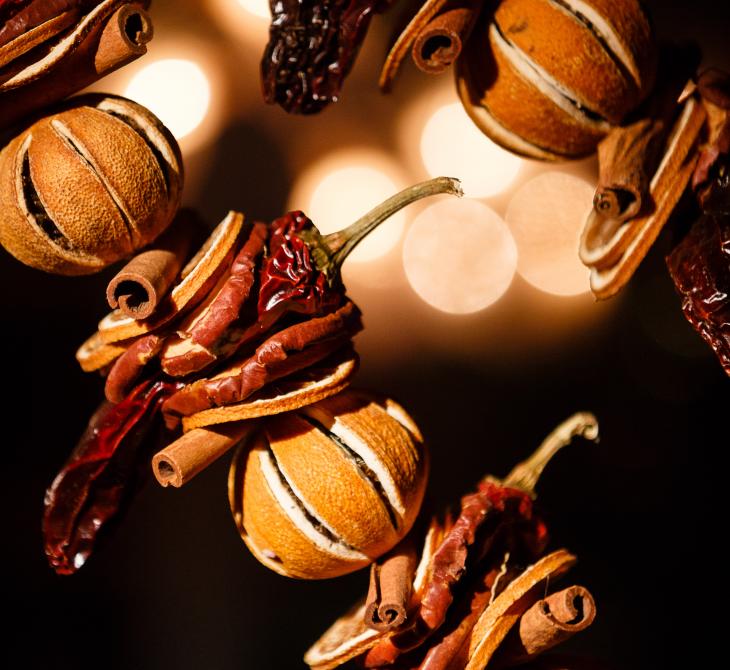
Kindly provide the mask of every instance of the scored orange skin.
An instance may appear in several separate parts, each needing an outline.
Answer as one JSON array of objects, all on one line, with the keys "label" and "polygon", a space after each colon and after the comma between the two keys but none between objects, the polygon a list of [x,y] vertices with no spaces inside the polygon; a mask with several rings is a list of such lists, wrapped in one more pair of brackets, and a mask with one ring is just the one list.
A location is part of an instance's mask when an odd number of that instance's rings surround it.
[{"label": "scored orange skin", "polygon": [[383,553],[396,544],[400,537],[389,519],[387,511],[376,492],[365,482],[354,464],[327,435],[313,429],[309,423],[294,414],[269,419],[266,426],[267,437],[281,469],[285,474],[300,498],[306,501],[320,519],[348,544],[373,558]]},{"label": "scored orange skin", "polygon": [[610,54],[592,32],[567,12],[543,0],[508,0],[499,4],[495,14],[495,21],[505,37],[573,94],[576,100],[612,123],[617,123],[639,102],[639,92],[632,78],[625,76]]},{"label": "scored orange skin", "polygon": [[564,157],[578,156],[591,153],[605,132],[599,129],[583,124],[558,106],[518,73],[490,37],[488,48],[480,44],[480,49],[491,49],[493,61],[488,53],[481,55],[482,59],[491,59],[493,69],[489,72],[493,77],[488,89],[486,85],[490,77],[482,72],[485,64],[475,65],[473,61],[476,55],[475,41],[470,39],[469,46],[472,54],[464,62],[462,75],[470,80],[470,87],[473,93],[482,98],[474,104],[482,104],[503,127],[530,143]]},{"label": "scored orange skin", "polygon": [[335,395],[304,412],[318,419],[320,412],[336,418],[339,424],[356,435],[367,444],[394,479],[405,510],[400,527],[401,535],[410,528],[420,507],[428,466],[428,452],[425,448],[419,430],[405,410],[390,399],[382,399],[384,407],[377,401],[373,401],[373,395],[354,390],[347,393]]},{"label": "scored orange skin", "polygon": [[350,560],[325,552],[314,545],[311,539],[304,535],[284,512],[268,486],[260,467],[258,453],[264,446],[259,444],[247,455],[243,484],[243,511],[239,530],[250,538],[259,551],[269,550],[279,557],[280,573],[287,576],[308,579],[324,579],[348,573],[365,566],[370,562],[367,558],[362,560]]}]

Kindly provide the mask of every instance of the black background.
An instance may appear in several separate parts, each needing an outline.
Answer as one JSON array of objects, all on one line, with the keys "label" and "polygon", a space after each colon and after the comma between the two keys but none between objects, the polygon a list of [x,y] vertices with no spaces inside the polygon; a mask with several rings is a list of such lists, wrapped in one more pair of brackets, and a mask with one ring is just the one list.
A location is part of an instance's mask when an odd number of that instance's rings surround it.
[{"label": "black background", "polygon": [[[684,321],[662,260],[666,240],[661,240],[601,327],[582,328],[580,317],[561,343],[535,347],[542,333],[519,314],[509,313],[509,327],[524,343],[519,352],[505,357],[472,355],[459,350],[457,333],[451,350],[421,351],[393,335],[389,346],[398,356],[364,358],[357,383],[395,395],[409,408],[432,446],[431,496],[439,505],[459,498],[482,472],[504,473],[531,450],[555,424],[577,409],[591,409],[601,421],[601,445],[580,445],[560,453],[540,484],[540,502],[549,520],[555,546],[567,546],[581,558],[572,575],[593,590],[600,610],[596,625],[572,643],[572,649],[598,658],[611,668],[649,668],[690,661],[697,650],[712,648],[713,624],[707,608],[719,604],[725,555],[719,545],[726,531],[724,458],[730,385],[716,361]],[[263,569],[245,550],[231,522],[226,497],[226,458],[179,492],[148,485],[117,532],[76,577],[58,577],[46,566],[39,529],[44,491],[69,452],[101,395],[101,380],[79,371],[72,354],[106,311],[103,294],[110,273],[81,279],[52,278],[24,267],[1,253],[0,332],[3,440],[0,477],[2,557],[0,602],[8,619],[0,654],[26,667],[83,668],[300,668],[302,651],[366,588],[365,572],[319,584],[286,580]],[[728,63],[728,9],[725,3],[699,2],[652,4],[659,34],[702,41],[710,61]],[[289,186],[287,170],[275,152],[256,151],[267,179],[256,185],[258,216],[278,215]],[[209,211],[227,209],[233,194],[220,187],[198,203]],[[487,317],[442,317],[460,333],[472,333]],[[246,192],[235,195],[245,208]]]}]

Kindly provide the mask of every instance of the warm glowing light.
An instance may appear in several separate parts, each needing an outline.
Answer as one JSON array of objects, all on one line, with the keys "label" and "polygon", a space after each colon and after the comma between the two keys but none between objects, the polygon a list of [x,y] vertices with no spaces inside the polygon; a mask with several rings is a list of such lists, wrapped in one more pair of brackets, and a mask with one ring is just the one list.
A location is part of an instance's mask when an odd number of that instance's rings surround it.
[{"label": "warm glowing light", "polygon": [[[316,224],[322,234],[343,229],[378,204],[404,187],[403,180],[387,158],[376,153],[344,151],[326,158],[309,169],[296,184],[289,201],[289,209],[302,209]],[[360,262],[373,260],[389,252],[401,239],[405,221],[405,214],[400,212],[382,224],[363,240],[348,257],[348,261]]]},{"label": "warm glowing light", "polygon": [[444,200],[427,208],[415,219],[406,236],[403,249],[403,259],[406,275],[411,286],[425,302],[444,312],[463,314],[479,311],[497,301],[509,287],[515,272],[517,261],[517,248],[508,227],[494,211],[479,201],[465,200]]},{"label": "warm glowing light", "polygon": [[428,173],[432,176],[446,175],[460,178],[466,195],[472,197],[484,197],[496,194],[509,186],[517,174],[523,160],[498,146],[481,133],[471,121],[459,102],[438,108],[430,117],[423,128],[420,144],[422,159]]},{"label": "warm glowing light", "polygon": [[270,20],[271,16],[268,0],[235,0],[235,2],[243,8],[247,12],[259,18]]},{"label": "warm glowing light", "polygon": [[519,251],[518,271],[523,278],[542,291],[559,295],[576,295],[589,290],[589,273],[578,257],[579,236],[592,204],[594,189],[588,182],[572,175],[551,171],[542,174],[530,180],[517,191],[509,204],[505,218],[517,243]]},{"label": "warm glowing light", "polygon": [[210,84],[202,69],[195,63],[187,60],[170,58],[151,62],[136,73],[127,86],[124,95],[147,107],[157,115],[178,140],[187,136],[200,125],[205,118],[210,104]]}]

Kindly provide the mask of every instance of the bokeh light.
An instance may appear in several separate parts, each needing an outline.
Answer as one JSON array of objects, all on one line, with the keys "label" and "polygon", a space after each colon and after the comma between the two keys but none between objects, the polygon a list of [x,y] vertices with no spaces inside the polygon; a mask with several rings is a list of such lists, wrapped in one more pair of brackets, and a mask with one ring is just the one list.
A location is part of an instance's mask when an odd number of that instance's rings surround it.
[{"label": "bokeh light", "polygon": [[158,116],[178,140],[192,133],[204,121],[210,106],[211,91],[209,81],[201,67],[192,61],[175,58],[167,58],[148,63],[137,72],[129,82],[123,94],[147,107]]},{"label": "bokeh light", "polygon": [[510,185],[516,176],[523,162],[521,158],[499,147],[480,132],[469,118],[459,102],[438,107],[426,122],[421,135],[420,146],[422,159],[427,172],[433,177],[441,175],[460,177],[466,195],[470,197],[486,197],[499,193]]},{"label": "bokeh light", "polygon": [[592,204],[594,187],[579,177],[550,170],[532,179],[519,188],[509,203],[505,218],[519,249],[518,272],[524,279],[537,288],[548,293],[565,296],[583,293],[589,291],[589,271],[581,262],[578,255],[579,237]]},{"label": "bokeh light", "polygon": [[478,201],[448,199],[430,206],[420,213],[409,228],[403,247],[403,260],[406,276],[414,291],[426,302],[441,311],[458,314],[465,314],[478,311],[496,302],[507,290],[515,273],[517,261],[517,248],[507,225],[493,210]]},{"label": "bokeh light", "polygon": [[268,0],[232,0],[248,13],[258,18],[269,20],[271,16]]},{"label": "bokeh light", "polygon": [[[343,229],[375,206],[406,186],[405,180],[397,166],[384,155],[377,152],[354,150],[346,150],[326,157],[306,170],[297,181],[289,199],[289,209],[301,209],[315,222],[320,231],[325,234]],[[348,257],[348,261],[358,262],[371,261],[384,255],[394,247],[401,239],[405,223],[405,213],[399,212],[382,224],[363,240]]]}]

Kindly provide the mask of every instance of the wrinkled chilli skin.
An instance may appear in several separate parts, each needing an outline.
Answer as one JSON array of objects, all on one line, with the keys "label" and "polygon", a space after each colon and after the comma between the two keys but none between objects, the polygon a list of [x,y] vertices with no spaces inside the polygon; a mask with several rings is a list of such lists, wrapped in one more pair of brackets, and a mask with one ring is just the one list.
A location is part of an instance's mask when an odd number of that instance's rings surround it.
[{"label": "wrinkled chilli skin", "polygon": [[272,17],[269,39],[261,63],[262,86],[265,100],[270,104],[278,104],[289,113],[313,114],[320,111],[329,104],[337,101],[345,79],[351,69],[369,27],[372,15],[387,8],[389,0],[269,0]]},{"label": "wrinkled chilli skin", "polygon": [[105,401],[92,417],[80,441],[46,493],[44,504],[43,533],[45,550],[49,563],[58,574],[72,574],[84,565],[102,532],[107,532],[111,524],[119,519],[124,508],[140,484],[141,477],[148,469],[150,444],[146,438],[154,426],[162,401],[178,388],[179,384],[161,381],[146,380],[137,386],[124,401],[115,405]]}]

